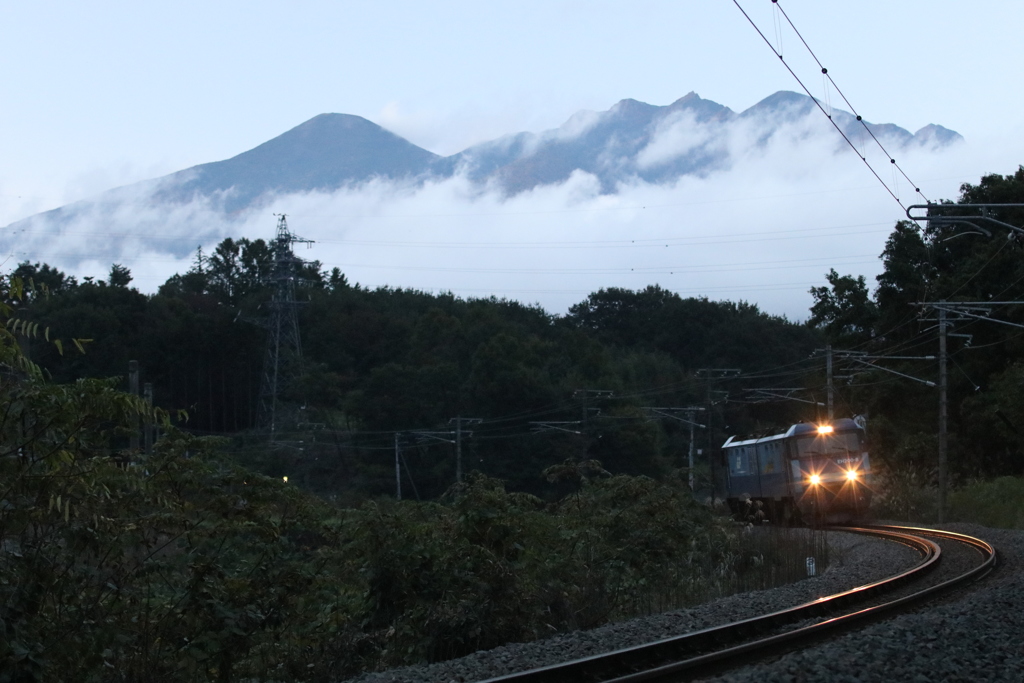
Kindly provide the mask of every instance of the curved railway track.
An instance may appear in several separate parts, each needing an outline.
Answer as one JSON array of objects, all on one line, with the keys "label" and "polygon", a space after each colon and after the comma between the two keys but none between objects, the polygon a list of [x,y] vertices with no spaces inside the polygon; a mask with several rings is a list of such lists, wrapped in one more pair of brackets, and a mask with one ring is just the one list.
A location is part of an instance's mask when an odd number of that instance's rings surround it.
[{"label": "curved railway track", "polygon": [[574,682],[631,683],[641,681],[680,681],[711,675],[723,670],[798,649],[818,640],[913,607],[919,602],[981,578],[995,567],[996,551],[990,544],[978,538],[935,529],[887,526],[832,527],[842,531],[873,535],[908,545],[921,553],[921,561],[912,568],[886,579],[828,596],[785,610],[599,655],[490,679],[483,683],[535,683]]}]

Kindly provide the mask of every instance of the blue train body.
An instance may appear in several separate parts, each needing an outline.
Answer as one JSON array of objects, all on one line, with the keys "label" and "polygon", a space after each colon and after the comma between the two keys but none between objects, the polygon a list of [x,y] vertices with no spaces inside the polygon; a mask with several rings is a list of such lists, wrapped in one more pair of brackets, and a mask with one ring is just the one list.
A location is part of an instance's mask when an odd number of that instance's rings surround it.
[{"label": "blue train body", "polygon": [[737,515],[751,521],[826,523],[847,522],[865,516],[871,499],[871,472],[869,455],[865,446],[864,429],[852,419],[840,419],[826,425],[802,423],[791,426],[785,432],[749,439],[729,438],[722,447],[726,470],[719,481],[724,487],[723,496]]}]

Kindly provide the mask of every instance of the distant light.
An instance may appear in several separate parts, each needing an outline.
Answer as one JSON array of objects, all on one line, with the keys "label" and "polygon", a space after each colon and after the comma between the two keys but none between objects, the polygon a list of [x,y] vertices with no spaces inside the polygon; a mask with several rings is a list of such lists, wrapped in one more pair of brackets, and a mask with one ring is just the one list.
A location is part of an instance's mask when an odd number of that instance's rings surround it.
[{"label": "distant light", "polygon": [[846,472],[846,478],[850,481],[856,481],[858,477],[857,471],[851,469]]},{"label": "distant light", "polygon": [[818,433],[822,435],[825,434],[829,434],[833,433],[834,429],[832,425],[819,425],[818,428]]},{"label": "distant light", "polygon": [[288,481],[288,476],[282,476],[283,482],[287,483]]},{"label": "distant light", "polygon": [[820,476],[816,474],[812,474],[809,479],[811,485],[817,486],[820,482]]}]

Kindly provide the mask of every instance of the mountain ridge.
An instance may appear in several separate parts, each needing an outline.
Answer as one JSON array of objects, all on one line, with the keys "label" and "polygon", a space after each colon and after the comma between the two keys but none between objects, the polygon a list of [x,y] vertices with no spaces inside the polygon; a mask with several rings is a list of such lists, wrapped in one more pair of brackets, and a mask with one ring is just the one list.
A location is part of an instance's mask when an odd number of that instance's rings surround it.
[{"label": "mountain ridge", "polygon": [[[165,176],[109,190],[95,197],[28,217],[7,227],[40,221],[61,224],[83,210],[109,210],[133,197],[145,197],[150,206],[177,205],[201,199],[225,215],[237,215],[284,194],[332,191],[376,180],[416,184],[463,174],[469,181],[512,195],[565,181],[578,170],[596,176],[602,193],[613,193],[622,182],[667,183],[686,175],[704,176],[729,166],[732,161],[723,143],[738,125],[752,126],[756,144],[764,145],[785,125],[798,125],[817,110],[816,102],[806,95],[780,90],[739,113],[691,91],[668,105],[653,105],[627,97],[602,112],[581,110],[568,118],[560,127],[535,133],[524,131],[481,142],[449,156],[435,154],[365,118],[343,113],[322,113],[265,142],[232,157],[187,168]],[[863,122],[873,134],[898,147],[944,147],[964,140],[958,133],[932,123],[912,133],[892,123],[876,124]],[[850,113],[834,108],[831,120],[853,139],[866,139],[861,123]]]}]

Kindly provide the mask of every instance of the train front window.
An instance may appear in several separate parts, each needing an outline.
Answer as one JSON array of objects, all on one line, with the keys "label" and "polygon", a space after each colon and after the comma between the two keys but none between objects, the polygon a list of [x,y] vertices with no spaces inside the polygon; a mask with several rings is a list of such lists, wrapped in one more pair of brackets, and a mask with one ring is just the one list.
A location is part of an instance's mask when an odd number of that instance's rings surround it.
[{"label": "train front window", "polygon": [[842,454],[852,454],[859,455],[861,451],[861,446],[858,432],[841,432],[836,433],[798,438],[796,442],[799,457],[804,458],[819,456],[834,456]]}]

